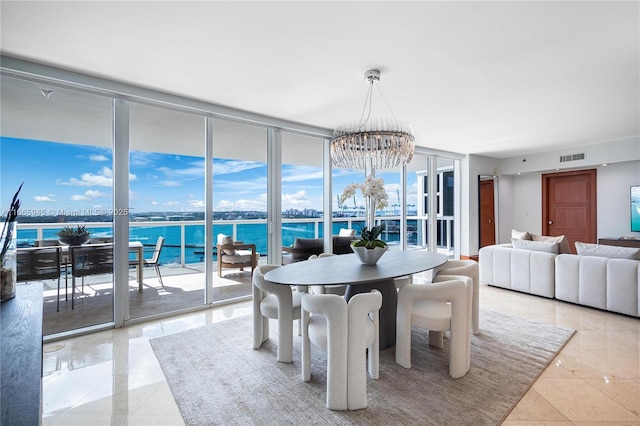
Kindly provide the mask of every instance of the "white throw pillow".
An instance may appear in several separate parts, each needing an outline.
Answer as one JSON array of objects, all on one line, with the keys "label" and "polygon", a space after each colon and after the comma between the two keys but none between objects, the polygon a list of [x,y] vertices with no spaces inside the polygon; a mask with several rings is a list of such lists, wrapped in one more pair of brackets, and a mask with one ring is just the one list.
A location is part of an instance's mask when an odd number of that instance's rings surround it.
[{"label": "white throw pillow", "polygon": [[512,244],[514,249],[522,249],[534,251],[549,252],[547,253],[558,254],[559,252],[559,243],[555,242],[539,241],[519,240],[519,239],[512,238]]},{"label": "white throw pillow", "polygon": [[640,248],[623,247],[615,246],[593,244],[577,242],[575,244],[578,255],[587,256],[594,256],[610,258],[623,259],[640,260]]},{"label": "white throw pillow", "polygon": [[[217,235],[217,243],[223,245],[233,245],[234,243],[232,237],[221,233]],[[223,249],[223,254],[232,256],[236,253],[235,249]]]},{"label": "white throw pillow", "polygon": [[353,229],[341,228],[339,231],[339,235],[337,236],[344,237],[355,237],[355,229]]},{"label": "white throw pillow", "polygon": [[532,239],[530,233],[527,231],[521,231],[513,230],[512,228],[511,237],[512,239],[525,240],[530,240]]},{"label": "white throw pillow", "polygon": [[544,236],[533,234],[531,234],[531,239],[534,241],[557,242],[559,246],[559,254],[571,254],[570,246],[565,236],[564,235],[556,236]]}]

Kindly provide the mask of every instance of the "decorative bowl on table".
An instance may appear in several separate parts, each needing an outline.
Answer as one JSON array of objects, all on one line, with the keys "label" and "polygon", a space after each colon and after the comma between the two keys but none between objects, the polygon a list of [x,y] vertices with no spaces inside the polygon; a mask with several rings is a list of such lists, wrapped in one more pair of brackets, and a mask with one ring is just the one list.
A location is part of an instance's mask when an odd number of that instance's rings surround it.
[{"label": "decorative bowl on table", "polygon": [[351,247],[354,252],[359,258],[362,263],[366,265],[375,265],[385,252],[387,251],[388,247],[376,247],[372,249],[362,246],[352,246]]},{"label": "decorative bowl on table", "polygon": [[80,236],[63,236],[59,237],[58,241],[62,244],[64,245],[68,245],[72,246],[85,244],[89,242],[90,240],[90,235],[84,235]]}]

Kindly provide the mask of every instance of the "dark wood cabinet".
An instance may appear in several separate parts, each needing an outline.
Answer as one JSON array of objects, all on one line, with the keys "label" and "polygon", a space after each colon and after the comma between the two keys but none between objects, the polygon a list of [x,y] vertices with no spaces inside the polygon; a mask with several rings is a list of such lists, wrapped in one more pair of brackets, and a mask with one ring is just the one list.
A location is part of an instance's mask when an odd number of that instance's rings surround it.
[{"label": "dark wood cabinet", "polygon": [[42,283],[32,283],[16,286],[16,297],[1,303],[0,308],[0,326],[1,330],[0,353],[0,425],[41,425],[42,389],[42,358],[43,290]]},{"label": "dark wood cabinet", "polygon": [[599,244],[606,245],[618,246],[627,247],[640,248],[640,239],[631,239],[609,238],[600,238],[598,241]]}]

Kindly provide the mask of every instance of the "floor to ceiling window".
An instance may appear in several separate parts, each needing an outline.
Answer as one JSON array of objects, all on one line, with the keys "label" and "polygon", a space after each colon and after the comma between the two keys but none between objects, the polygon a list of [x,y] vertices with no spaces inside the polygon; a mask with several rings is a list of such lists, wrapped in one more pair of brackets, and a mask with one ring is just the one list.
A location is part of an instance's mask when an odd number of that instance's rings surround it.
[{"label": "floor to ceiling window", "polygon": [[[20,183],[25,182],[19,197],[22,202],[18,218],[18,244],[20,248],[48,245],[59,245],[57,232],[65,226],[86,226],[95,242],[112,234],[113,204],[112,112],[110,98],[84,93],[69,89],[3,76],[1,98],[2,120],[0,148],[1,206],[7,206]],[[111,267],[81,271],[89,263],[81,261],[80,251],[68,246],[62,246],[62,261],[60,267],[60,291],[56,279],[45,280],[43,298],[44,313],[43,332],[48,335],[113,321],[113,277]],[[72,253],[78,261],[71,265]],[[104,259],[108,261],[111,255],[107,253]]]},{"label": "floor to ceiling window", "polygon": [[[217,118],[214,122],[213,143],[213,235],[214,243],[225,236],[230,237],[232,241],[255,245],[259,262],[267,257],[267,132],[265,128]],[[214,256],[214,277],[213,300],[218,301],[251,295],[251,268],[223,267],[219,269],[218,264],[219,257],[226,254],[215,251]],[[235,250],[228,254],[239,254]]]},{"label": "floor to ceiling window", "polygon": [[290,246],[294,244],[296,238],[322,238],[324,234],[323,225],[323,143],[322,139],[293,134],[284,132],[282,136],[282,194],[281,199],[282,221],[282,246]]},{"label": "floor to ceiling window", "polygon": [[[459,228],[459,218],[455,218],[459,201],[455,187],[460,184],[456,180],[456,171],[459,161],[454,158],[433,157],[427,154],[416,153],[412,161],[407,167],[406,178],[407,192],[406,203],[407,219],[406,223],[407,241],[407,248],[412,249],[427,248],[432,251],[439,251],[454,257],[456,233]],[[436,194],[434,198],[430,199],[430,193]],[[428,173],[431,168],[435,169],[434,173]]]},{"label": "floor to ceiling window", "polygon": [[[188,308],[204,304],[205,300],[204,228],[205,166],[205,118],[201,116],[131,102],[129,122],[129,160],[130,168],[129,181],[130,241],[142,242],[144,249],[145,264],[142,288],[138,286],[129,290],[129,307],[131,319]],[[131,275],[135,275],[135,254],[131,254]]]}]

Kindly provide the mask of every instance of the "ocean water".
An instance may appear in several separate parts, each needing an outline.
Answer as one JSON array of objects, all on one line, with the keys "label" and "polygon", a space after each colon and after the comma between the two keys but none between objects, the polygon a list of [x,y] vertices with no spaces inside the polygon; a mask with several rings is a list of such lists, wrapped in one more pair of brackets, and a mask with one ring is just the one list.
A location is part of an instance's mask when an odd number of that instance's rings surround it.
[{"label": "ocean water", "polygon": [[[130,241],[141,241],[145,247],[150,248],[154,247],[159,236],[164,236],[165,240],[160,259],[161,264],[181,263],[181,225],[173,225],[169,222],[163,222],[157,226],[136,227],[133,222],[130,226]],[[204,224],[199,224],[185,225],[185,264],[200,263],[204,261]],[[262,222],[237,224],[237,239],[246,243],[256,244],[257,251],[263,256],[267,254],[267,224]],[[315,238],[316,221],[309,222],[283,222],[282,231],[282,245],[287,246],[293,244],[295,238]],[[36,229],[20,229],[18,225],[17,242],[19,247],[31,247],[35,245],[37,234]],[[231,235],[233,231],[233,224],[213,224],[214,241],[219,233]],[[92,228],[87,226],[93,237],[112,237],[112,232],[110,228]],[[43,232],[43,239],[57,239],[57,234],[60,228],[45,228]],[[387,233],[383,239],[389,243],[399,241],[399,233]],[[340,228],[346,227],[345,223],[333,223],[333,235],[338,235]],[[359,236],[360,226],[364,226],[364,222],[353,221],[352,225]],[[323,238],[322,225],[321,221],[318,226],[318,238]],[[388,221],[397,225],[397,221]]]}]

